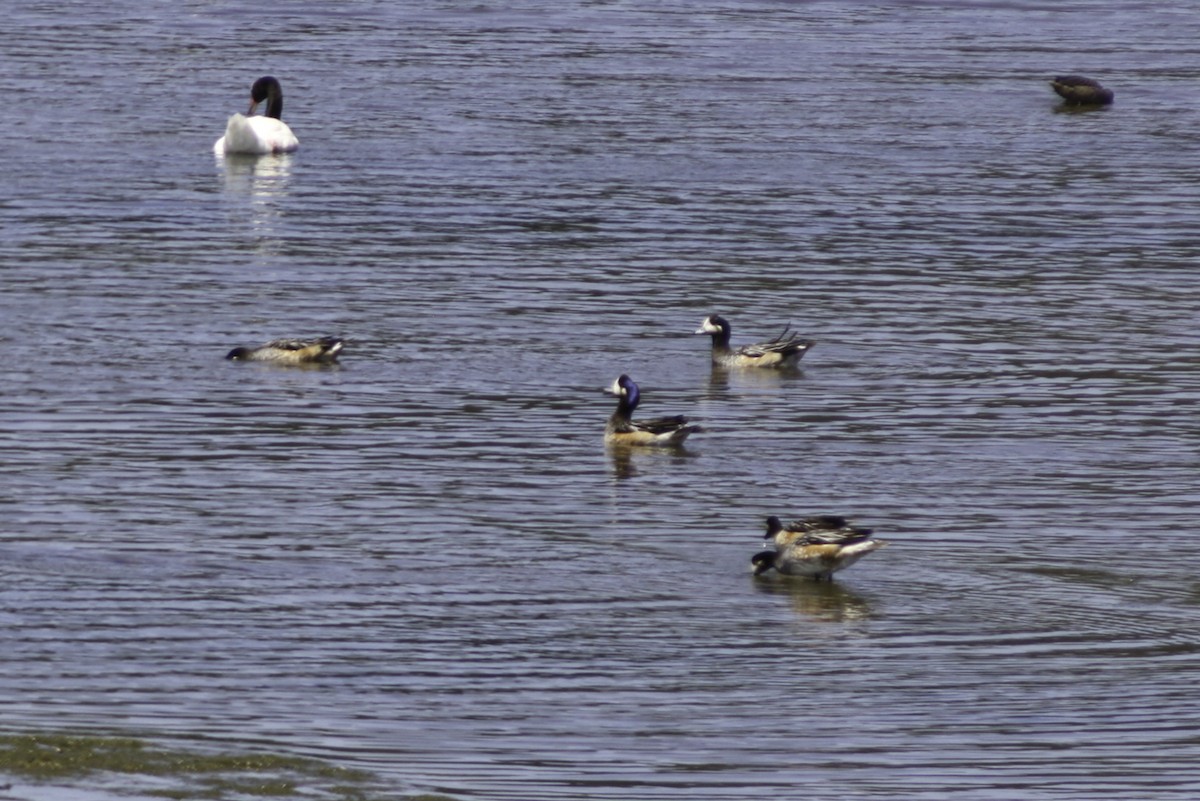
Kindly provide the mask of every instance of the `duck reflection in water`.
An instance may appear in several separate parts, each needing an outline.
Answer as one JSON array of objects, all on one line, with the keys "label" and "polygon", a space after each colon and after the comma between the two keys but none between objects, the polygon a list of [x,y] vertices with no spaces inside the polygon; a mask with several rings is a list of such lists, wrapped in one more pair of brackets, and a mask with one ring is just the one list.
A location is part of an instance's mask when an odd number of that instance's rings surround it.
[{"label": "duck reflection in water", "polygon": [[789,597],[792,610],[798,615],[813,621],[834,623],[869,619],[873,613],[872,605],[868,599],[835,583],[805,581],[779,577],[756,576],[754,582],[756,590],[765,594]]},{"label": "duck reflection in water", "polygon": [[629,478],[637,475],[637,470],[632,457],[633,452],[631,448],[618,447],[613,449],[611,446],[608,450],[611,461],[613,473],[619,479]]},{"label": "duck reflection in water", "polygon": [[640,475],[639,464],[651,466],[661,464],[668,459],[671,463],[680,462],[685,459],[696,458],[696,453],[682,446],[673,448],[654,448],[619,446],[610,445],[606,449],[610,462],[613,476],[618,479],[625,479]]},{"label": "duck reflection in water", "polygon": [[804,377],[804,370],[798,366],[786,367],[769,370],[730,369],[714,364],[711,369],[704,396],[706,400],[715,400],[726,401],[749,392],[757,392],[763,389],[774,389],[779,388]]}]

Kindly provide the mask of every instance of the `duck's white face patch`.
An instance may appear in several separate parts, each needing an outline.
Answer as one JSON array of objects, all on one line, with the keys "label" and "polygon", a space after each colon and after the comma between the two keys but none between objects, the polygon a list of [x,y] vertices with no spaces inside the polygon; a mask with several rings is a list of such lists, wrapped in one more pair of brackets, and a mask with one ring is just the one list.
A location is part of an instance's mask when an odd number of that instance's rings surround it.
[{"label": "duck's white face patch", "polygon": [[714,325],[711,317],[706,317],[703,321],[700,328],[694,333],[698,334],[707,333],[707,334],[720,333],[722,329],[718,326]]},{"label": "duck's white face patch", "polygon": [[616,396],[622,396],[625,394],[625,390],[620,386],[620,380],[619,378],[614,381],[609,389],[609,393]]}]

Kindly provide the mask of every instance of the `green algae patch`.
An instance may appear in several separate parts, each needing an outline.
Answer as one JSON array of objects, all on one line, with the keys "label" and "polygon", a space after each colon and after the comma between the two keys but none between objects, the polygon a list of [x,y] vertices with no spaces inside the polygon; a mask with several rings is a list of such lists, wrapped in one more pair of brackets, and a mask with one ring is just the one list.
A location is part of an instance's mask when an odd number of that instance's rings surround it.
[{"label": "green algae patch", "polygon": [[377,777],[368,772],[342,768],[314,759],[257,752],[215,754],[156,746],[134,737],[57,734],[0,734],[0,773],[34,782],[62,784],[81,777],[103,777],[105,786],[128,785],[125,789],[142,796],[172,799],[299,798],[335,801],[372,801],[397,795],[379,795]]}]

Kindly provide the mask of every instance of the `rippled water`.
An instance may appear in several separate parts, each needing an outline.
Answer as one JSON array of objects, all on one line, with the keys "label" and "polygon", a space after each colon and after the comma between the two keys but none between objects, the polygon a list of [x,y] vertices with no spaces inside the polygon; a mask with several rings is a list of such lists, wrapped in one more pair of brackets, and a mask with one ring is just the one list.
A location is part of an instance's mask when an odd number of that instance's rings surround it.
[{"label": "rippled water", "polygon": [[[479,799],[1012,798],[1193,798],[1200,791],[1198,565],[1197,287],[1200,21],[1189,4],[1041,3],[354,3],[325,10],[196,2],[24,4],[8,13],[2,43],[1,345],[6,353],[0,493],[0,687],[6,731],[121,731],[284,750],[378,772],[399,794],[428,791]],[[765,515],[848,513],[892,542],[828,586],[750,578]],[[613,401],[598,392],[624,371],[642,384],[644,414],[689,413],[708,427],[683,454],[607,455],[599,438]],[[214,161],[209,149],[260,73],[283,80],[286,117],[303,144],[292,156]],[[737,342],[773,336],[787,321],[818,342],[795,375],[713,374],[697,324],[713,310],[730,317]],[[350,337],[341,369],[285,370],[223,362],[227,349],[275,337],[329,333]],[[1064,71],[1092,74],[1117,90],[1110,110],[1063,113],[1044,81]]]}]

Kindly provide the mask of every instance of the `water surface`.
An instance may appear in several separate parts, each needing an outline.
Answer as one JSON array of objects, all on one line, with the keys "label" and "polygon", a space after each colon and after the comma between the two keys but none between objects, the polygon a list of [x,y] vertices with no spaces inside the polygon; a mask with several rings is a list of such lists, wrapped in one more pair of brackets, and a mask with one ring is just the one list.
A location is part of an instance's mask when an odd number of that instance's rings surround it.
[{"label": "water surface", "polygon": [[[1013,798],[1192,798],[1200,790],[1196,546],[1198,444],[1196,94],[1200,21],[1185,3],[540,3],[515,4],[359,3],[328,10],[221,3],[26,4],[8,14],[0,69],[6,166],[0,212],[5,406],[0,431],[0,687],[6,732],[121,732],[306,756],[379,774],[398,796],[426,791],[477,799]],[[766,514],[848,513],[892,543],[827,586],[749,577]],[[642,384],[644,415],[687,413],[707,426],[683,454],[607,454],[599,438],[613,401],[598,392],[623,371]],[[301,150],[288,156],[214,161],[210,147],[258,74],[277,75]],[[738,343],[772,337],[788,321],[817,342],[795,375],[713,373],[697,324],[711,311],[729,317]],[[349,337],[341,369],[285,370],[224,362],[227,349],[281,336],[329,334]],[[1117,90],[1111,110],[1062,112],[1045,80],[1064,71],[1091,74]]]}]

